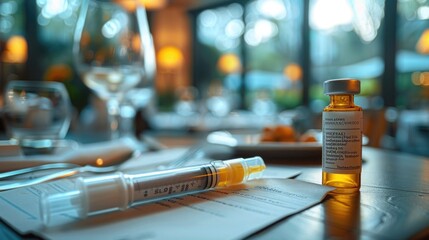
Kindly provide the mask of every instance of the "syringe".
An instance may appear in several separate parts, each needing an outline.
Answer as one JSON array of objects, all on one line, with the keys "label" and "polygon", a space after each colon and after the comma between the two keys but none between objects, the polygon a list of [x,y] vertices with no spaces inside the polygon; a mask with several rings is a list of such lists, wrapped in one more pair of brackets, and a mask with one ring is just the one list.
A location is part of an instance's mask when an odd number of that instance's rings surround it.
[{"label": "syringe", "polygon": [[156,201],[177,196],[205,191],[214,188],[225,187],[242,183],[253,179],[260,178],[265,167],[264,161],[259,157],[245,158],[240,158],[223,161],[219,160],[204,164],[161,171],[136,174],[115,173],[107,175],[91,177],[81,177],[76,179],[76,189],[71,191],[53,194],[43,194],[40,201],[40,213],[44,224],[48,225],[52,218],[58,215],[65,214],[79,218],[85,218],[92,215],[118,210],[124,210],[133,206]]}]

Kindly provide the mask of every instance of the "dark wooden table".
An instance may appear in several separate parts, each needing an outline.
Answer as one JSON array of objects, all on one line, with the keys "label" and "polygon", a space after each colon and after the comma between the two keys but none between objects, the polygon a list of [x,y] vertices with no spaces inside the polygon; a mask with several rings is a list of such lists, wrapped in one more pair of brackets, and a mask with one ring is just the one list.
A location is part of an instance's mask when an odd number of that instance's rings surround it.
[{"label": "dark wooden table", "polygon": [[[330,195],[321,203],[309,209],[285,219],[255,234],[250,238],[257,239],[429,239],[429,158],[372,148],[364,147],[363,152],[364,161],[362,175],[362,185],[360,193],[352,195]],[[321,184],[321,167],[314,164],[284,163],[290,167],[299,169],[303,172],[297,179]]]},{"label": "dark wooden table", "polygon": [[[286,218],[252,235],[249,239],[398,239],[429,239],[429,158],[372,148],[364,147],[363,152],[364,159],[362,177],[362,185],[360,193],[351,195],[328,195],[323,202],[297,214]],[[276,160],[265,160],[270,164],[296,169],[302,172],[296,179],[316,183],[321,183],[321,171],[320,158],[313,161],[289,160]],[[0,222],[0,239],[11,239],[32,238],[35,236],[20,236],[2,222]],[[189,145],[194,141],[170,139],[165,143],[170,146]]]}]

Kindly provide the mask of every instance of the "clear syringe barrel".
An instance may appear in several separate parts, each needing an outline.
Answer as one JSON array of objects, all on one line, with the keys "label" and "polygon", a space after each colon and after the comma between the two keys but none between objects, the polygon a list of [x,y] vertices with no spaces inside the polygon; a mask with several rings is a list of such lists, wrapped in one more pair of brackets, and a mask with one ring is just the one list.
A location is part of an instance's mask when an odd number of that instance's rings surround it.
[{"label": "clear syringe barrel", "polygon": [[118,173],[93,177],[79,178],[76,181],[76,190],[50,195],[42,195],[40,203],[40,210],[42,221],[48,225],[52,218],[57,215],[66,214],[79,218],[85,218],[88,216],[118,210],[124,210],[132,206],[187,194],[205,191],[209,189],[239,184],[253,179],[260,178],[265,167],[264,161],[259,157],[245,158],[241,158],[222,161],[213,161],[207,164],[198,165],[168,170],[138,174],[128,174]]}]

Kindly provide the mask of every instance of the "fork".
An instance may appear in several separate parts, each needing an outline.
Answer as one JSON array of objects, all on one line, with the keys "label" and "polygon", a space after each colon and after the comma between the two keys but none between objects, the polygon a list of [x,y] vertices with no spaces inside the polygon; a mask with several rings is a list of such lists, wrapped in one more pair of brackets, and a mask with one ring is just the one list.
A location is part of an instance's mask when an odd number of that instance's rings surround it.
[{"label": "fork", "polygon": [[67,169],[80,167],[82,166],[77,164],[71,163],[52,163],[48,164],[45,164],[37,166],[24,168],[5,172],[0,173],[0,179],[4,179],[28,173],[45,170],[54,169]]},{"label": "fork", "polygon": [[177,158],[170,162],[159,166],[155,169],[160,170],[164,170],[171,169],[185,165],[185,163],[193,158],[203,157],[204,153],[203,148],[204,147],[204,143],[198,143],[193,145],[189,148],[181,155]]},{"label": "fork", "polygon": [[[98,173],[105,173],[112,172],[118,169],[120,165],[114,165],[106,167],[98,167],[89,165],[83,166],[71,163],[53,163],[42,165],[15,170],[7,172],[0,173],[0,180],[6,178],[23,174],[28,173],[44,170],[53,169],[58,169],[67,168],[61,171],[49,174],[31,179],[22,180],[11,183],[1,184],[1,180],[0,183],[0,191],[10,190],[15,188],[24,187],[45,182],[51,180],[72,176],[81,173],[85,172]],[[192,146],[182,155],[177,158],[171,162],[164,165],[158,166],[155,170],[163,170],[170,169],[184,165],[185,163],[193,157],[200,157],[205,154],[203,154],[203,143],[199,143]]]},{"label": "fork", "polygon": [[[37,167],[33,167],[25,169],[21,169],[22,172],[17,174],[27,173],[29,172],[33,172],[35,168],[39,168],[36,170],[42,170],[60,168],[66,168],[75,165],[74,168],[64,170],[35,178],[17,181],[12,183],[0,184],[0,191],[10,190],[13,189],[32,185],[37,184],[51,180],[67,177],[75,175],[79,173],[89,172],[94,173],[105,173],[112,172],[116,171],[120,166],[116,165],[105,167],[99,167],[88,165],[84,166],[80,166],[75,164],[65,163],[56,163],[54,164],[50,164],[42,165]],[[3,173],[3,177],[9,175],[8,177],[16,174],[19,170]]]}]

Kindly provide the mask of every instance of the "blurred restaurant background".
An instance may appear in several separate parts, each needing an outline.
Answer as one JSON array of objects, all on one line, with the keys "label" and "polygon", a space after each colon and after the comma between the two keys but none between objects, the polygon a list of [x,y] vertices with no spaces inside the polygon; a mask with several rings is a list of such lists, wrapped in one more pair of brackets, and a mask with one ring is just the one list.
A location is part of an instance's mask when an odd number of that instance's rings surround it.
[{"label": "blurred restaurant background", "polygon": [[[137,135],[146,130],[184,130],[191,131],[233,128],[262,128],[268,124],[279,123],[293,124],[298,131],[321,128],[321,112],[330,100],[323,93],[323,82],[328,79],[349,77],[361,80],[362,92],[356,98],[356,103],[364,108],[364,131],[368,146],[399,150],[429,156],[429,61],[429,0],[205,0],[136,0],[145,4],[156,55],[156,73],[153,77],[153,97],[144,103],[135,119]],[[75,110],[75,116],[70,131],[81,129],[95,121],[103,106],[92,92],[83,84],[73,64],[72,54],[73,34],[81,4],[81,0],[1,0],[0,5],[0,56],[1,96],[8,81],[15,80],[37,80],[62,82],[66,86]]]}]

